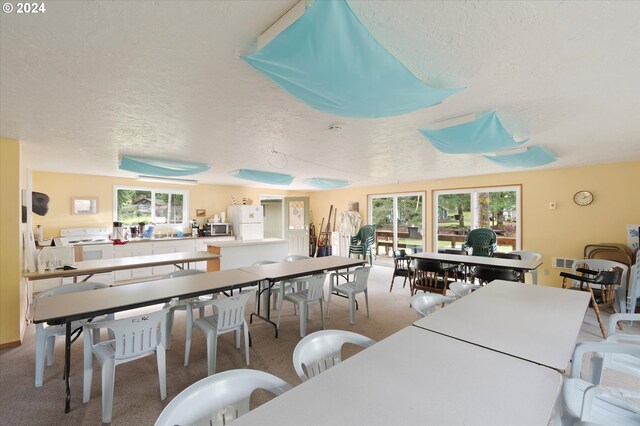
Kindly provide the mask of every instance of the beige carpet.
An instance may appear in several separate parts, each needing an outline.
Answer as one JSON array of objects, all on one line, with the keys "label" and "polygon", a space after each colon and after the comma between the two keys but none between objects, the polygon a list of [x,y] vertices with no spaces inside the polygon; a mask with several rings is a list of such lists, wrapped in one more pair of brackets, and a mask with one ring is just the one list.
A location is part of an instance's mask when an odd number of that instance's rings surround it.
[{"label": "beige carpet", "polygon": [[[72,396],[70,413],[64,414],[64,382],[62,378],[64,356],[62,336],[57,340],[54,366],[45,368],[43,387],[34,388],[34,346],[35,326],[29,325],[22,346],[0,351],[0,425],[95,425],[101,423],[100,367],[95,362],[91,401],[82,405],[82,346],[80,340],[74,344],[72,350],[71,383]],[[167,354],[167,399],[160,402],[155,357],[149,357],[117,367],[112,421],[113,425],[152,425],[166,404],[187,386],[206,376],[206,355],[205,338],[198,330],[194,330],[191,351],[191,361],[188,367],[183,367],[184,335],[184,311],[177,311],[171,347]],[[418,318],[409,306],[409,288],[402,289],[402,278],[397,278],[393,291],[389,294],[389,286],[392,269],[376,265],[372,271],[369,283],[371,317],[366,319],[363,296],[356,317],[356,324],[352,326],[348,321],[348,305],[345,299],[332,297],[331,318],[326,319],[326,328],[351,330],[379,340],[413,323]],[[285,303],[278,340],[274,336],[274,328],[257,320],[250,327],[253,345],[250,350],[250,368],[267,371],[280,377],[295,386],[300,383],[291,363],[293,349],[300,339],[298,317],[294,315],[292,305]],[[219,337],[217,363],[217,372],[245,367],[243,349],[235,350],[232,332]],[[595,320],[590,313],[585,320],[579,341],[602,341]],[[321,330],[319,308],[314,306],[312,319],[308,325],[308,333]],[[256,392],[251,404],[258,405],[271,397],[265,392]],[[345,357],[357,352],[356,347],[345,347]],[[248,311],[254,308],[251,301]]]}]

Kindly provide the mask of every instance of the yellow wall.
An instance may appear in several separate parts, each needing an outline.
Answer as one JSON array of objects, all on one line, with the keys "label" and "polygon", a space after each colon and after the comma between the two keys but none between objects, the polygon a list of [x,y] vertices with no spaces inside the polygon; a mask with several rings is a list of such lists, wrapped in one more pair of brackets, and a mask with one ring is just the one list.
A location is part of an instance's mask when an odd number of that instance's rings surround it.
[{"label": "yellow wall", "polygon": [[[634,192],[634,184],[640,176],[640,161],[571,168],[519,172],[416,182],[404,184],[366,187],[308,193],[213,185],[183,186],[169,186],[190,191],[190,217],[194,218],[196,209],[206,209],[208,217],[223,210],[231,203],[232,194],[239,200],[246,196],[257,202],[262,194],[309,195],[316,228],[328,213],[331,203],[340,212],[346,210],[349,202],[359,202],[361,215],[367,222],[367,195],[374,194],[426,191],[427,198],[426,241],[428,250],[432,250],[432,190],[489,186],[522,185],[522,249],[539,252],[544,255],[539,279],[542,283],[559,285],[559,270],[551,267],[552,257],[581,258],[584,246],[590,243],[626,243],[626,225],[640,223],[640,198]],[[58,236],[60,228],[94,226],[112,227],[113,185],[149,186],[164,187],[168,185],[144,183],[129,179],[55,173],[33,172],[33,190],[48,193],[51,199],[49,213],[44,217],[34,216],[33,225],[43,224],[46,237]],[[71,197],[90,196],[99,198],[99,215],[71,215]],[[577,207],[572,201],[573,193],[586,188],[594,193],[595,201],[588,207]],[[557,210],[549,210],[551,200],[557,203]]]},{"label": "yellow wall", "polygon": [[[196,219],[196,209],[205,209],[208,217],[226,210],[227,206],[231,204],[233,195],[238,203],[245,197],[250,198],[254,204],[259,203],[260,194],[272,194],[276,195],[299,194],[289,191],[202,184],[194,186],[172,185],[137,181],[133,179],[97,176],[42,172],[33,172],[33,190],[47,194],[50,198],[49,209],[46,216],[33,215],[33,226],[42,225],[46,239],[60,235],[60,229],[64,228],[85,227],[103,227],[112,228],[113,218],[113,185],[140,187],[167,188],[189,191],[189,219]],[[98,214],[92,215],[71,215],[71,199],[75,197],[98,197]],[[204,218],[198,218],[202,224]]]},{"label": "yellow wall", "polygon": [[[546,284],[560,285],[559,270],[551,267],[552,257],[582,258],[584,246],[591,243],[626,243],[626,225],[640,223],[640,199],[637,188],[640,175],[640,161],[624,163],[487,175],[461,178],[433,180],[403,184],[346,189],[312,194],[311,203],[316,225],[327,215],[331,204],[340,212],[347,210],[348,202],[359,202],[363,223],[368,221],[367,195],[376,194],[421,191],[426,191],[426,236],[427,250],[431,251],[433,230],[432,215],[432,190],[522,184],[522,249],[543,253],[543,263],[539,275],[539,281]],[[579,190],[590,190],[594,195],[595,200],[590,206],[582,207],[573,204],[572,197]],[[557,210],[549,210],[550,201],[557,202]]]},{"label": "yellow wall", "polygon": [[24,172],[25,168],[21,162],[21,149],[19,141],[0,137],[0,283],[0,345],[18,344],[21,339],[25,325],[24,317],[25,311],[25,305],[24,300],[25,290],[22,284],[22,263],[21,232],[24,227],[21,222],[21,203],[20,188],[24,186]]}]

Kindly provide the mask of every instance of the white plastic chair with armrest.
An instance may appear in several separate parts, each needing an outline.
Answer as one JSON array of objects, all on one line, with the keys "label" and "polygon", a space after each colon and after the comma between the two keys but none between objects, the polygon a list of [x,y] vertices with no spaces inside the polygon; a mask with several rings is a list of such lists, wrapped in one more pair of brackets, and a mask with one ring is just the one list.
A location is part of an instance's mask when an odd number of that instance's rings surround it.
[{"label": "white plastic chair with armrest", "polygon": [[[45,356],[46,355],[47,366],[52,366],[54,361],[55,337],[66,334],[66,324],[54,325],[48,325],[44,323],[36,323],[35,386],[40,388],[43,383]],[[108,287],[107,284],[87,282],[82,283],[68,284],[50,289],[40,293],[34,298],[34,307],[41,300],[46,297],[84,291],[88,291]],[[114,320],[113,314],[109,314],[93,318],[90,322],[97,322],[105,320]],[[71,322],[72,331],[80,328],[87,320]],[[99,330],[94,330],[94,340],[99,341]]]},{"label": "white plastic chair with armrest", "polygon": [[350,343],[361,347],[366,348],[377,342],[365,336],[353,332],[341,330],[322,330],[311,334],[303,338],[296,346],[293,353],[293,361],[294,367],[299,377],[303,382],[329,369],[342,361],[341,352],[342,346],[346,343]]},{"label": "white plastic chair with armrest", "polygon": [[[533,260],[537,261],[541,259],[542,255],[536,252],[528,251],[511,251],[510,254],[515,254],[520,255],[521,260]],[[538,269],[533,270],[529,271],[532,276],[532,283],[537,286],[538,282]]]},{"label": "white plastic chair with armrest", "polygon": [[[214,311],[213,315],[200,318],[194,321],[194,325],[205,334],[207,342],[207,354],[208,376],[215,374],[216,366],[217,340],[218,335],[234,331],[235,335],[235,344],[236,348],[240,349],[240,333],[243,332],[245,349],[246,365],[249,365],[249,343],[248,326],[245,319],[245,310],[248,299],[254,295],[254,291],[249,291],[225,298],[202,302],[189,302],[192,306],[191,311],[195,308],[206,305],[212,305]],[[185,351],[185,361],[184,365],[188,366],[191,341],[190,337],[186,342]]]},{"label": "white plastic chair with armrest", "polygon": [[[90,323],[83,326],[84,338],[84,348],[83,403],[87,403],[90,397],[93,373],[93,356],[95,356],[102,366],[102,423],[111,423],[115,376],[115,366],[139,359],[156,353],[161,401],[166,398],[166,357],[164,339],[165,341],[166,319],[169,309],[162,310],[142,315],[94,324]],[[100,328],[107,328],[113,331],[115,339],[97,343],[92,342],[88,332]]]},{"label": "white plastic chair with armrest", "polygon": [[[173,323],[175,310],[186,310],[188,301],[210,300],[213,296],[208,295],[193,298],[181,299],[177,298],[173,299],[170,303],[166,303],[163,308],[170,308],[169,314],[166,322],[167,326],[166,334],[167,344],[167,350],[170,349]],[[162,279],[168,279],[205,273],[206,271],[195,269],[184,269],[169,273],[163,276]],[[200,317],[204,316],[204,307],[199,310]],[[190,323],[186,324],[188,334],[189,332],[189,328],[193,325]]]},{"label": "white plastic chair with armrest", "polygon": [[280,395],[292,388],[289,384],[276,376],[262,371],[247,369],[237,369],[219,373],[200,380],[186,388],[172,400],[164,409],[156,421],[154,426],[166,426],[204,424],[215,426],[228,424],[232,421],[250,411],[250,396],[255,389],[264,389],[276,395]]},{"label": "white plastic chair with armrest", "polygon": [[323,304],[324,296],[324,289],[325,274],[318,274],[307,278],[305,283],[307,288],[292,293],[286,294],[280,299],[278,310],[278,315],[276,324],[278,331],[280,328],[280,323],[282,304],[284,300],[292,302],[298,309],[300,325],[300,337],[306,336],[306,325],[310,312],[310,305],[320,303],[320,311],[323,330],[325,326],[324,319],[324,308]]},{"label": "white plastic chair with armrest", "polygon": [[477,284],[473,284],[465,282],[460,282],[456,281],[449,284],[449,288],[454,294],[457,299],[461,298],[471,293],[471,292],[483,287],[482,285]]},{"label": "white plastic chair with armrest", "polygon": [[[331,297],[334,292],[339,295],[343,295],[347,297],[349,302],[349,316],[350,324],[355,324],[355,310],[356,306],[355,295],[359,293],[364,293],[367,315],[369,319],[368,288],[367,290],[368,279],[371,268],[371,266],[363,266],[357,268],[353,271],[347,272],[336,272],[330,274],[330,288],[327,303],[327,317],[329,317],[329,309],[331,301]],[[354,275],[354,279],[342,284],[337,284],[337,277]],[[336,279],[336,284],[334,284],[334,276]]]},{"label": "white plastic chair with armrest", "polygon": [[[302,289],[306,282],[308,277],[301,277],[299,278],[291,279],[280,282],[275,283],[272,288],[273,298],[273,305],[275,309],[279,309],[281,299],[283,294],[290,292],[294,292]],[[292,262],[311,258],[309,256],[301,255],[289,255],[283,260],[286,262]]]},{"label": "white plastic chair with armrest", "polygon": [[592,352],[625,354],[633,356],[640,356],[640,345],[634,345],[605,342],[590,342],[577,344],[573,356],[573,363],[570,378],[564,380],[556,412],[556,424],[567,425],[572,425],[581,420],[604,425],[637,425],[640,421],[640,405],[632,399],[640,397],[640,388],[623,389],[599,386],[581,378],[582,360],[584,355]]},{"label": "white plastic chair with armrest", "polygon": [[432,293],[419,293],[412,296],[411,301],[411,305],[418,315],[419,318],[422,318],[434,312],[435,312],[437,306],[452,302],[456,300],[455,298]]},{"label": "white plastic chair with armrest", "polygon": [[[595,384],[600,384],[603,369],[610,369],[619,371],[628,375],[640,377],[640,357],[626,354],[609,353],[594,355],[591,359],[591,366],[590,381]],[[640,321],[640,314],[622,314],[618,313],[610,316],[609,323],[606,342],[615,343],[635,344],[640,346],[640,335],[617,332],[617,324],[621,321]]]}]

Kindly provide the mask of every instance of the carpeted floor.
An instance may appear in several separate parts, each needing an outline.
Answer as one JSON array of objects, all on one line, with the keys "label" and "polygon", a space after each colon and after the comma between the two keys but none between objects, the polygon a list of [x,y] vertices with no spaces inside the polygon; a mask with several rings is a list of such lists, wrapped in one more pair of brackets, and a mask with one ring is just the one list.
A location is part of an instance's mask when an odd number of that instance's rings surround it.
[{"label": "carpeted floor", "polygon": [[[72,349],[71,382],[72,397],[70,413],[64,414],[64,383],[62,376],[64,355],[63,338],[57,338],[54,366],[45,368],[43,387],[34,388],[34,350],[35,325],[29,325],[22,346],[0,351],[0,425],[96,425],[101,423],[100,366],[95,362],[91,399],[87,404],[82,404],[82,342],[76,342]],[[171,348],[167,353],[167,398],[160,402],[155,356],[117,366],[112,425],[152,425],[166,404],[181,391],[207,374],[205,336],[196,329],[193,333],[190,366],[183,367],[184,341],[184,311],[176,311]],[[397,278],[393,291],[388,293],[392,269],[376,265],[372,271],[369,282],[370,318],[366,318],[363,297],[356,315],[356,325],[350,325],[348,319],[348,305],[346,299],[332,297],[331,318],[326,319],[326,328],[350,330],[380,340],[413,323],[418,318],[409,305],[409,288],[402,288],[402,278]],[[292,366],[292,352],[299,339],[299,322],[290,303],[285,303],[283,311],[279,338],[274,338],[274,328],[257,320],[250,327],[253,345],[250,349],[250,368],[266,371],[278,376],[295,386],[301,383]],[[217,372],[245,367],[243,349],[234,348],[232,332],[219,337],[217,361]],[[598,341],[602,339],[590,309],[580,334],[579,341]],[[321,329],[319,308],[314,306],[308,328],[308,334]],[[252,405],[259,405],[270,398],[269,393],[257,391],[252,398]],[[358,351],[355,347],[347,345],[342,352],[347,357]],[[246,312],[252,311],[253,305],[251,300]],[[639,324],[634,331],[640,333]],[[136,315],[145,310],[135,310]]]}]

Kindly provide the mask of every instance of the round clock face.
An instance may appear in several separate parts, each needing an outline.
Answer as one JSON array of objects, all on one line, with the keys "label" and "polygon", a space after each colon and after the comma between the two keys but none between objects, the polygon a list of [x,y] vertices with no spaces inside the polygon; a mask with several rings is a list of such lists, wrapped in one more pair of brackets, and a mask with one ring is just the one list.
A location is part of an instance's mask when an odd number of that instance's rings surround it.
[{"label": "round clock face", "polygon": [[594,198],[592,193],[588,191],[578,191],[574,196],[574,201],[577,205],[582,206],[586,206],[592,203]]}]

